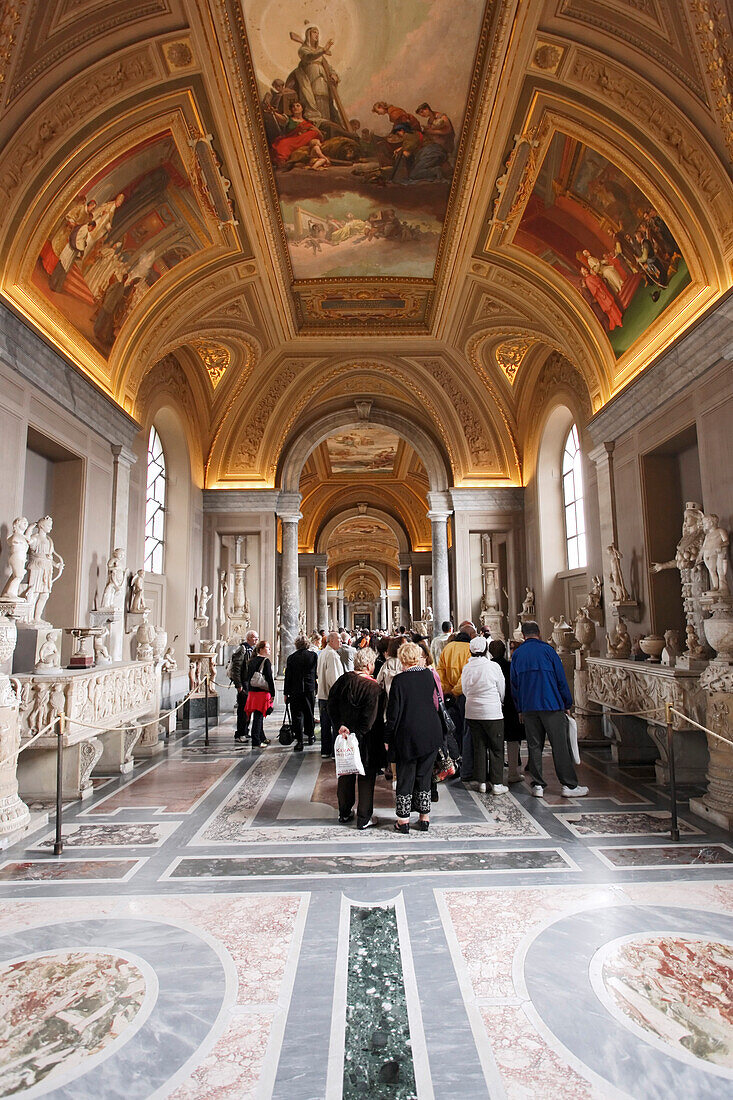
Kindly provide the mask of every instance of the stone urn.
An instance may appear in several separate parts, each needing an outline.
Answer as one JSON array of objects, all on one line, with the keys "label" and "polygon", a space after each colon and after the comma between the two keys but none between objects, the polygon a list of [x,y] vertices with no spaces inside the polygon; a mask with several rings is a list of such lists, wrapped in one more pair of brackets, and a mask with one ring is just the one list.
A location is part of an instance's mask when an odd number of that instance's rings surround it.
[{"label": "stone urn", "polygon": [[733,664],[733,613],[726,610],[718,610],[710,617],[704,620],[704,630],[709,644],[716,652],[718,661],[729,665]]},{"label": "stone urn", "polygon": [[155,628],[155,635],[152,643],[153,657],[156,660],[162,659],[168,644],[168,635],[166,630],[162,626]]},{"label": "stone urn", "polygon": [[152,659],[153,655],[153,645],[155,638],[155,628],[145,620],[137,629],[136,634],[136,659],[139,661]]},{"label": "stone urn", "polygon": [[639,646],[643,653],[649,657],[650,663],[660,663],[662,652],[665,646],[665,640],[662,636],[655,634],[651,634],[639,639]]},{"label": "stone urn", "polygon": [[575,636],[580,644],[581,648],[584,653],[589,653],[596,636],[596,627],[587,607],[579,607],[575,625]]},{"label": "stone urn", "polygon": [[572,626],[566,621],[563,614],[557,619],[551,617],[550,621],[553,625],[552,637],[554,645],[559,655],[570,655],[580,647],[580,643],[574,634]]}]

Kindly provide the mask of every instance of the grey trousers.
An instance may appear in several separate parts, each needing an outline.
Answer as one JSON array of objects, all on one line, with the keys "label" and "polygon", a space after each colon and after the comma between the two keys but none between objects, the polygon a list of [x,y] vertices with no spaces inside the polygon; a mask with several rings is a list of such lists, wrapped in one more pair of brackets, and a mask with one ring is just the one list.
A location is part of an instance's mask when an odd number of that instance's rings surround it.
[{"label": "grey trousers", "polygon": [[528,712],[523,712],[525,733],[529,754],[529,773],[534,783],[545,786],[542,771],[542,755],[546,736],[550,742],[555,770],[559,781],[563,786],[574,787],[578,785],[577,778],[569,741],[567,717],[564,711],[544,711]]}]

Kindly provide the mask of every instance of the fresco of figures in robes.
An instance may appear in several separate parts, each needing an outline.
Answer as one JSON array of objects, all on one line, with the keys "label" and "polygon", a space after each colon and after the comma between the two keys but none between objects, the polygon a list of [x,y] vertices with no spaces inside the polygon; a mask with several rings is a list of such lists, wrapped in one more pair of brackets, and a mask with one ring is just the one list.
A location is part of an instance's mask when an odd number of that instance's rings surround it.
[{"label": "fresco of figures in robes", "polygon": [[513,242],[545,260],[572,284],[602,325],[617,358],[627,351],[692,280],[680,248],[671,230],[641,190],[623,172],[600,153],[577,140],[558,132],[552,139]]},{"label": "fresco of figures in robes", "polygon": [[305,7],[295,0],[241,0],[260,98],[262,117],[295,279],[354,276],[433,277],[484,11],[484,0],[405,0],[387,5],[381,0],[314,0]]},{"label": "fresco of figures in robes", "polygon": [[60,214],[41,250],[33,276],[34,285],[101,354],[107,358],[123,325],[155,282],[172,268],[210,243],[200,208],[171,131],[166,131],[131,148],[87,181],[69,205]]}]

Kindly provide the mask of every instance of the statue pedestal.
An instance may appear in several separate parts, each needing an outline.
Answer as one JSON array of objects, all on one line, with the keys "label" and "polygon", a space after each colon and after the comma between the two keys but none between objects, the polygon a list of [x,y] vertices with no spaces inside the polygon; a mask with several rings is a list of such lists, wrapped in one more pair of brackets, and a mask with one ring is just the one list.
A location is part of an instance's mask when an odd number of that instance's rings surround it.
[{"label": "statue pedestal", "polygon": [[62,636],[62,631],[51,626],[40,625],[17,622],[18,634],[17,642],[13,657],[13,674],[32,673],[39,668],[41,649],[47,642],[51,642],[55,646],[56,654],[50,662],[44,662],[43,668],[50,671],[60,668]]},{"label": "statue pedestal", "polygon": [[0,706],[0,844],[6,839],[8,844],[21,837],[31,824],[31,816],[27,806],[19,797],[17,777],[17,755],[20,744],[20,727],[18,705]]},{"label": "statue pedestal", "polygon": [[708,702],[706,726],[713,732],[707,735],[709,755],[706,792],[702,798],[690,799],[690,809],[700,816],[727,830],[733,831],[733,667],[720,660],[711,661],[700,681],[707,693]]}]

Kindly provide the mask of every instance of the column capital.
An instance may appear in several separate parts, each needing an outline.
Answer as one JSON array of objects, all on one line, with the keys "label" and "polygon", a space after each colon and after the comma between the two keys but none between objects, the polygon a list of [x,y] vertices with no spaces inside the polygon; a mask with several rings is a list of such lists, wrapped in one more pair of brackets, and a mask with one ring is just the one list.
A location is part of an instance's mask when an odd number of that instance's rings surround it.
[{"label": "column capital", "polygon": [[452,510],[446,510],[443,509],[439,510],[431,510],[427,512],[427,518],[430,519],[431,523],[446,522],[450,517]]},{"label": "column capital", "polygon": [[428,517],[433,512],[440,513],[445,512],[446,516],[451,514],[453,507],[449,491],[430,491],[427,495],[429,508]]},{"label": "column capital", "polygon": [[318,570],[326,572],[328,568],[327,555],[325,554],[314,554],[312,557],[313,564]]},{"label": "column capital", "polygon": [[278,517],[284,522],[298,522],[302,517],[300,506],[302,498],[300,492],[292,492],[280,491],[275,509]]},{"label": "column capital", "polygon": [[115,462],[120,462],[130,467],[137,462],[137,457],[133,451],[123,444],[111,443],[110,448]]}]

